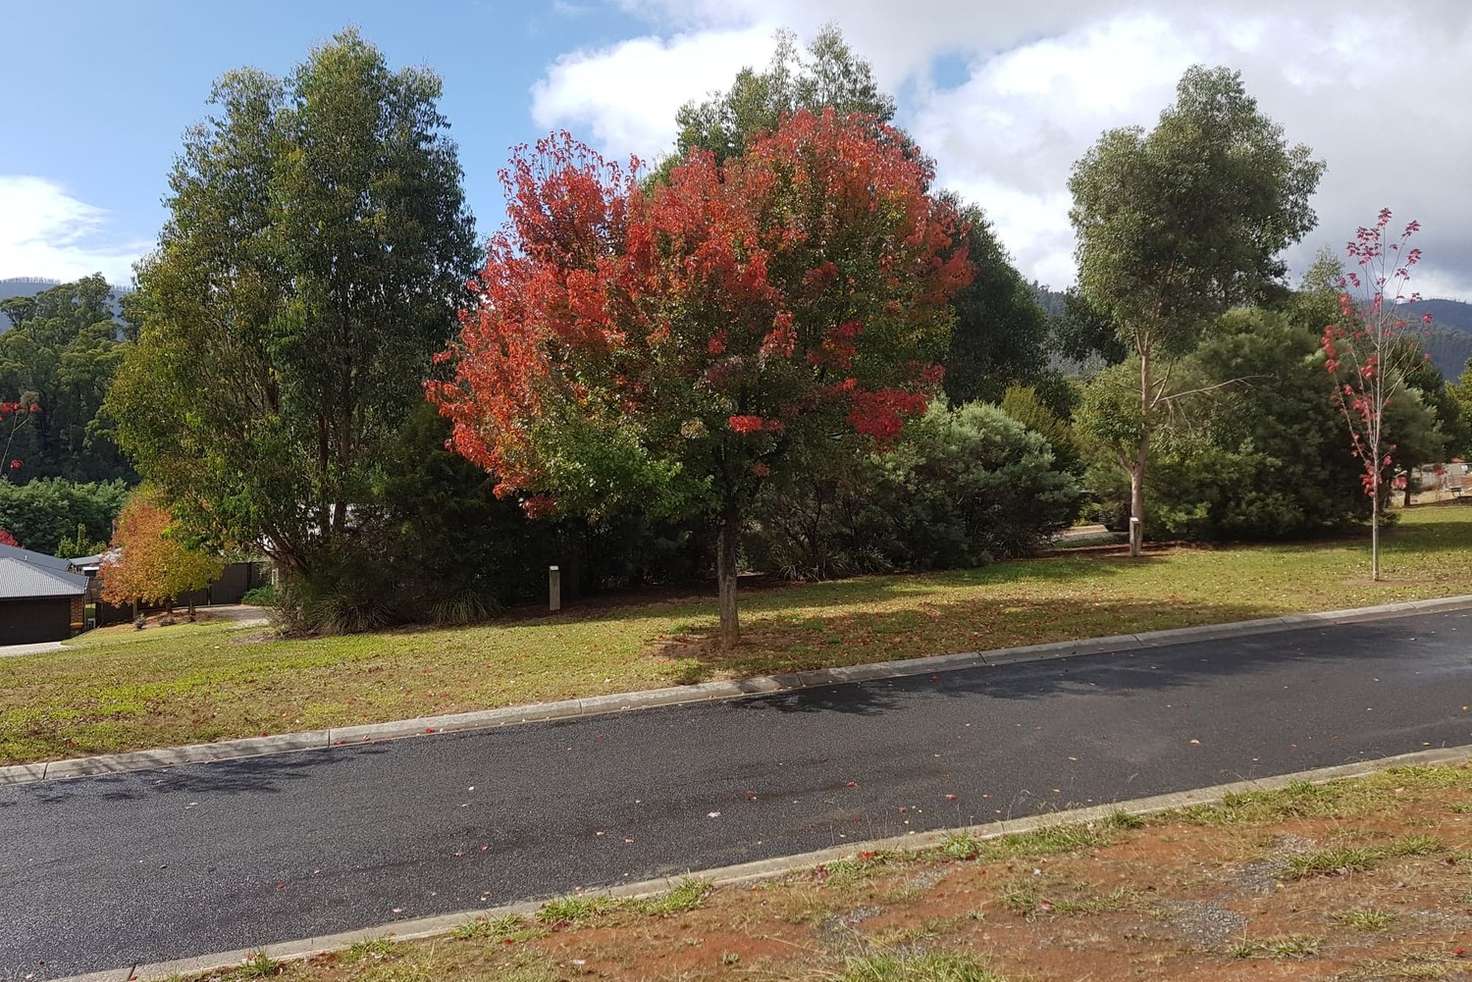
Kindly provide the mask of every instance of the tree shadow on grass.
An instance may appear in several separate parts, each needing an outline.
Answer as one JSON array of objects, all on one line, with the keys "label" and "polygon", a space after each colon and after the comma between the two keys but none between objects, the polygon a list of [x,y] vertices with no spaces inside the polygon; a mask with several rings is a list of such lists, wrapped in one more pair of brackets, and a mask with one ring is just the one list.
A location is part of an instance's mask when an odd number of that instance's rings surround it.
[{"label": "tree shadow on grass", "polygon": [[[1126,557],[1046,557],[1000,562],[970,569],[867,575],[817,582],[790,582],[770,577],[743,578],[738,591],[743,614],[786,613],[844,605],[877,604],[900,598],[923,600],[926,593],[967,587],[1035,582],[1047,584],[1114,575],[1131,567],[1169,562],[1168,556],[1152,555],[1134,561]],[[638,594],[588,598],[555,614],[523,615],[489,622],[486,626],[524,626],[621,621],[651,616],[709,618],[716,614],[716,588],[713,582],[657,592],[652,599]],[[676,628],[680,632],[706,629],[706,623],[693,621]]]},{"label": "tree shadow on grass", "polygon": [[742,643],[735,652],[722,652],[707,631],[696,640],[668,645],[660,654],[680,661],[676,684],[692,684],[720,677],[744,677],[994,649],[1022,645],[1245,620],[1278,615],[1282,607],[1264,604],[1167,602],[1154,600],[1089,600],[1078,596],[1035,599],[1006,597],[918,604],[914,609],[875,611],[856,605],[854,609],[796,620],[771,618],[749,619],[743,629]]}]

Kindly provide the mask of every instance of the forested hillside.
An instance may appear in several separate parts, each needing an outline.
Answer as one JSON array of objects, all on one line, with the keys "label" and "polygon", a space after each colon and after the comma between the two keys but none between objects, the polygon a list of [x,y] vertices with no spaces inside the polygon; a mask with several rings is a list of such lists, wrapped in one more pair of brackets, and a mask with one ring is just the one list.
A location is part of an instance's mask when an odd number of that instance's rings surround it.
[{"label": "forested hillside", "polygon": [[124,324],[118,319],[120,295],[98,274],[68,284],[53,284],[36,280],[7,280],[0,283],[7,295],[0,297],[0,310],[8,324],[0,339],[0,402],[13,408],[0,423],[0,447],[4,452],[5,478],[13,482],[40,477],[58,477],[78,481],[135,480],[134,472],[112,441],[110,424],[100,417],[100,408],[126,346]]}]

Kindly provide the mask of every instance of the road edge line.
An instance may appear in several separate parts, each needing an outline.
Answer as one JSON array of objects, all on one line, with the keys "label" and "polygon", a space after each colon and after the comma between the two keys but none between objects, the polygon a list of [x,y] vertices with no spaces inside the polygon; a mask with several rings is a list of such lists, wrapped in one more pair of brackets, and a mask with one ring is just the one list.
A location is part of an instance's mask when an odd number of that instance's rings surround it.
[{"label": "road edge line", "polygon": [[597,696],[256,737],[0,767],[0,788],[46,781],[98,776],[305,751],[355,746],[416,736],[494,729],[508,725],[609,715],[649,708],[746,699],[846,683],[877,681],[984,667],[1142,650],[1176,644],[1296,631],[1472,607],[1472,594],[1162,630],[1139,633],[1069,640],[975,652],[965,652],[609,694]]}]

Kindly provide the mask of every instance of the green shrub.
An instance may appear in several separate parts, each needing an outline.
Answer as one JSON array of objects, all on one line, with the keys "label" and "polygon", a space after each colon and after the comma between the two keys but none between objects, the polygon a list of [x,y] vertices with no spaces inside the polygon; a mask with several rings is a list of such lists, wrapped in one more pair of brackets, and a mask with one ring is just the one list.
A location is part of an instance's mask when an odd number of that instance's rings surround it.
[{"label": "green shrub", "polygon": [[250,589],[243,595],[241,603],[250,606],[273,607],[277,605],[277,591],[273,585],[267,584]]},{"label": "green shrub", "polygon": [[[1360,484],[1360,470],[1349,450],[1348,433],[1332,402],[1331,381],[1317,352],[1317,333],[1283,313],[1253,308],[1234,310],[1218,320],[1199,349],[1174,367],[1172,389],[1197,394],[1175,400],[1152,435],[1152,451],[1146,474],[1146,536],[1162,539],[1227,540],[1303,536],[1343,529],[1369,518],[1369,503]],[[1085,515],[1114,529],[1128,526],[1129,484],[1118,458],[1138,437],[1137,365],[1131,362],[1102,371],[1088,383],[1075,424],[1085,438],[1089,467],[1084,480],[1095,498]]]},{"label": "green shrub", "polygon": [[1047,440],[994,406],[974,402],[951,410],[939,401],[907,426],[899,444],[886,454],[858,458],[837,447],[829,459],[811,461],[804,479],[768,489],[758,503],[754,530],[747,540],[748,558],[753,566],[777,570],[792,578],[814,579],[899,568],[914,569],[965,567],[1029,553],[1076,518],[1082,494],[1074,477],[1058,467]]}]

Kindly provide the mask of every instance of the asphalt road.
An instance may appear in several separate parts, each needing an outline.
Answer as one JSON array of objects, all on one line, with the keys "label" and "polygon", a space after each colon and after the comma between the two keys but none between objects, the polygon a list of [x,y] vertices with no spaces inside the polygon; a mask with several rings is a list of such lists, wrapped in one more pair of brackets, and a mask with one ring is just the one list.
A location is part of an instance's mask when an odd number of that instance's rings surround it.
[{"label": "asphalt road", "polygon": [[829,688],[740,702],[697,705],[123,775],[0,788],[0,978],[43,978],[227,950],[904,833],[1202,786],[1472,741],[1472,612],[1455,612]]}]

